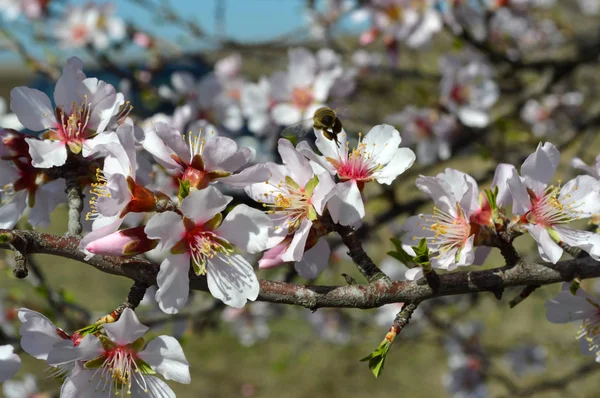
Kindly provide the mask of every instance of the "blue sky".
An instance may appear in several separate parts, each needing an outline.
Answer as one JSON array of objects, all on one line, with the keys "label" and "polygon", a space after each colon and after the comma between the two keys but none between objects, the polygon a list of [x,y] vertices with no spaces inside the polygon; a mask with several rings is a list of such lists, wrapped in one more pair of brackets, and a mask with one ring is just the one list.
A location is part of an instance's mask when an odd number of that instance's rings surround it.
[{"label": "blue sky", "polygon": [[[240,41],[261,41],[296,30],[306,24],[305,0],[225,0],[226,25],[225,29],[228,36]],[[201,47],[205,44],[192,38],[186,30],[167,24],[158,24],[154,15],[130,0],[112,1],[117,7],[117,13],[123,18],[153,32],[158,32],[161,37],[181,43],[182,39],[190,46],[196,48]],[[215,8],[219,0],[171,0],[170,3],[178,14],[197,21],[203,29],[209,32],[215,32]],[[74,4],[84,4],[87,0],[77,0],[68,2]],[[19,60],[16,56],[11,56],[10,61],[14,62]],[[38,56],[43,53],[35,51]],[[98,0],[99,4],[106,1]],[[157,28],[150,28],[155,24]],[[347,28],[349,24],[343,24]],[[157,2],[162,0],[151,0]]]}]

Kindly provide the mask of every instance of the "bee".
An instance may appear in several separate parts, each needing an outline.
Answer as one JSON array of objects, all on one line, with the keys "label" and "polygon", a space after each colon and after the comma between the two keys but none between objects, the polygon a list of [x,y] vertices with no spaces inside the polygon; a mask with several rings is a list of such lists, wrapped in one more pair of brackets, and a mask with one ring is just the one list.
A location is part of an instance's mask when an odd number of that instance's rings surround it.
[{"label": "bee", "polygon": [[[338,147],[340,146],[338,138],[338,134],[341,133],[343,127],[341,122],[337,115],[336,111],[328,107],[322,107],[316,110],[312,118],[312,125],[316,129],[322,131],[324,136],[328,139],[335,142]],[[283,130],[282,134],[283,136],[290,135],[301,137],[305,136],[311,129],[306,127],[306,122],[311,120],[311,119],[307,119],[307,120],[299,122]]]}]

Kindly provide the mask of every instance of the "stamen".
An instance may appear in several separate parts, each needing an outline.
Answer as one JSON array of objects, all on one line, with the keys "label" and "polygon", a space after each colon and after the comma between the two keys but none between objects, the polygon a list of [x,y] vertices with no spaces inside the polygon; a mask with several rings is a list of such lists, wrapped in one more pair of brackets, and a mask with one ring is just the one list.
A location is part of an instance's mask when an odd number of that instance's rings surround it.
[{"label": "stamen", "polygon": [[89,202],[91,210],[86,214],[86,220],[93,220],[99,217],[99,214],[97,209],[97,205],[99,198],[103,197],[110,198],[111,194],[107,187],[107,180],[104,175],[101,169],[97,168],[96,171],[96,183],[91,184],[90,194],[93,195]]}]

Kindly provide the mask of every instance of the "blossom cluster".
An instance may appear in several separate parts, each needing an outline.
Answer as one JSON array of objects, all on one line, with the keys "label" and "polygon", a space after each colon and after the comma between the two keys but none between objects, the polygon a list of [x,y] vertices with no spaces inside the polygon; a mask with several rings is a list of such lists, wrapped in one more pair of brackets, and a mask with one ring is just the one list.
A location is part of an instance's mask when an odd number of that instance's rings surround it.
[{"label": "blossom cluster", "polygon": [[[561,180],[551,183],[561,156],[555,146],[550,143],[541,144],[523,163],[519,173],[513,165],[501,164],[497,167],[491,190],[480,192],[477,183],[473,177],[454,169],[448,169],[434,177],[420,176],[416,182],[417,187],[433,199],[435,206],[433,214],[421,214],[409,218],[402,227],[406,234],[404,244],[416,247],[421,239],[425,239],[430,252],[430,263],[433,268],[453,270],[458,267],[482,263],[492,246],[499,246],[495,240],[501,231],[510,231],[513,237],[526,232],[536,241],[541,259],[556,264],[560,259],[566,246],[582,249],[595,259],[600,259],[600,235],[593,232],[571,228],[567,225],[577,220],[588,218],[600,211],[600,181],[591,175],[581,175],[563,184]],[[417,267],[405,272],[408,279],[420,278],[423,274],[423,268]],[[512,218],[507,214],[506,208],[512,204]]]}]

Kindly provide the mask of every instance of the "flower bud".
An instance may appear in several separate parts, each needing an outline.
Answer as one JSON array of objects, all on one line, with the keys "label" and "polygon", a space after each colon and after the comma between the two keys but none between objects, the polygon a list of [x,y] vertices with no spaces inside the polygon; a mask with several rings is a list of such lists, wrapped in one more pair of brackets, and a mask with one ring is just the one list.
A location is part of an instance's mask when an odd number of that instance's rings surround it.
[{"label": "flower bud", "polygon": [[158,244],[158,240],[148,238],[144,231],[144,226],[132,228],[118,231],[109,235],[91,242],[84,249],[95,255],[120,256],[132,256],[144,253],[155,248]]}]

